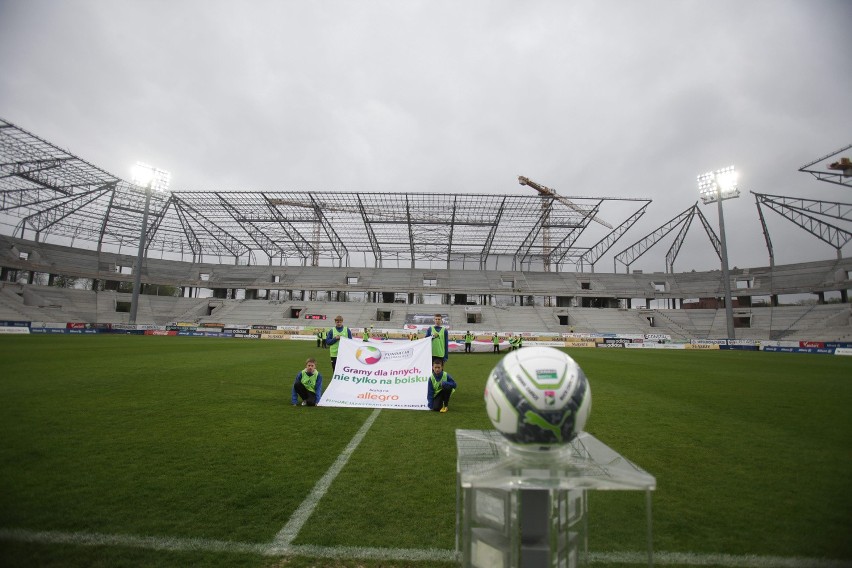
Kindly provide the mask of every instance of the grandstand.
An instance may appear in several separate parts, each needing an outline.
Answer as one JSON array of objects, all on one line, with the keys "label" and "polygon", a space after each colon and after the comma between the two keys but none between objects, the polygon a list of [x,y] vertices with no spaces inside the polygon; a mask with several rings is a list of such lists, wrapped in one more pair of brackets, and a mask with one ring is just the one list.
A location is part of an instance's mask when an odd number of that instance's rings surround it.
[{"label": "grandstand", "polygon": [[[135,324],[159,326],[177,322],[313,327],[330,323],[304,317],[343,315],[350,326],[400,330],[414,314],[447,313],[453,330],[487,333],[663,334],[674,340],[726,338],[727,331],[722,299],[725,289],[721,271],[619,273],[583,272],[600,260],[643,213],[650,200],[525,195],[202,192],[177,192],[154,197],[139,276],[142,287]],[[128,325],[145,192],[8,122],[0,121],[0,167],[0,320]],[[837,249],[837,259],[778,265],[765,266],[730,270],[737,337],[751,339],[848,340],[852,337],[848,296],[852,263],[839,252],[852,233],[833,226],[830,241]],[[601,238],[599,216],[613,200],[633,207],[619,227]],[[758,196],[758,206],[796,208],[798,219],[815,210],[820,202],[794,204],[777,196]],[[814,299],[801,305],[783,304],[786,296]],[[848,222],[848,206],[832,216]],[[629,252],[638,253],[640,238]]]},{"label": "grandstand", "polygon": [[[594,281],[594,289],[563,285],[554,289],[536,282],[536,275],[525,274],[524,288],[508,296],[502,282],[509,274],[451,271],[427,271],[438,278],[439,286],[423,286],[423,271],[406,269],[360,269],[358,284],[346,284],[350,269],[300,267],[273,285],[271,275],[277,268],[254,269],[250,282],[214,280],[212,285],[229,285],[227,297],[185,297],[141,295],[137,323],[162,326],[172,322],[275,325],[312,327],[327,324],[338,313],[352,326],[401,331],[410,315],[445,312],[454,330],[481,333],[581,333],[664,334],[676,340],[724,338],[726,334],[724,309],[632,308],[583,308],[584,301],[597,300],[617,306],[631,298],[671,300],[674,306],[691,297],[718,298],[718,271],[688,274],[692,286],[685,290],[677,286],[677,275],[670,280],[674,283],[667,291],[653,291],[645,275],[610,275]],[[6,281],[0,284],[0,319],[51,322],[126,323],[131,294],[114,290],[82,290]],[[849,341],[852,337],[852,312],[848,303],[789,305],[753,304],[752,297],[769,296],[772,290],[760,284],[747,289],[751,295],[736,296],[741,306],[734,310],[739,338]],[[848,285],[848,280],[833,280],[825,276],[852,270],[851,262],[830,261],[785,267],[774,279],[786,293],[817,293]],[[151,282],[186,289],[212,284],[198,280],[189,263],[161,261],[150,264],[146,276]],[[7,251],[26,245],[4,236],[0,241],[5,256],[0,262],[6,271],[43,273],[45,266],[8,258]],[[393,281],[393,296],[418,298],[425,293],[439,294],[447,302],[432,304],[380,301],[391,285]],[[87,272],[79,265],[69,265],[60,272],[106,283],[115,273],[98,271]],[[455,299],[485,298],[483,303],[455,303]],[[33,250],[50,249],[56,245],[29,244]],[[540,305],[546,296],[558,300],[554,306]],[[29,255],[33,258],[56,257],[48,253]],[[304,319],[308,315],[325,317],[326,321]],[[349,295],[361,295],[360,301],[347,301]],[[311,300],[312,295],[340,300]],[[534,302],[522,305],[521,298],[531,298]],[[276,298],[245,299],[274,294]],[[496,302],[509,296],[509,305]]]}]

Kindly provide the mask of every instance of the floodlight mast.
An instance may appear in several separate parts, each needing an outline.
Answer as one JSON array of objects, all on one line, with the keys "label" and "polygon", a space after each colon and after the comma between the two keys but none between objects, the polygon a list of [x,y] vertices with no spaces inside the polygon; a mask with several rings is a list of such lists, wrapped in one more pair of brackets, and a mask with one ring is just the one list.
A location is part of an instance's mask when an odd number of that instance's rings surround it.
[{"label": "floodlight mast", "polygon": [[728,338],[735,339],[731,291],[722,201],[726,199],[738,197],[740,192],[737,186],[737,173],[733,165],[729,167],[700,175],[697,179],[702,201],[706,204],[716,201],[718,210],[723,283],[724,288],[727,331]]},{"label": "floodlight mast", "polygon": [[129,323],[135,326],[137,318],[139,297],[141,289],[141,275],[142,263],[146,247],[147,235],[147,227],[152,189],[161,192],[166,191],[171,174],[138,161],[132,170],[132,181],[137,185],[145,189],[145,200],[136,261],[133,269],[134,281],[129,318]]}]

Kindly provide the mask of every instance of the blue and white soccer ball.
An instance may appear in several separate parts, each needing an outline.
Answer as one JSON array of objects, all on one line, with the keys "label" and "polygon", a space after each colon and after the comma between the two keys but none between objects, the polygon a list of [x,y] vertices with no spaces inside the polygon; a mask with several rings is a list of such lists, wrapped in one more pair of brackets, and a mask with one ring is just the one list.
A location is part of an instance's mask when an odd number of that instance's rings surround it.
[{"label": "blue and white soccer ball", "polygon": [[534,446],[557,446],[569,443],[584,427],[590,411],[592,396],[588,380],[580,367],[570,356],[554,348],[532,346],[510,352],[491,371],[485,387],[485,398],[487,413],[494,427],[513,443]]}]

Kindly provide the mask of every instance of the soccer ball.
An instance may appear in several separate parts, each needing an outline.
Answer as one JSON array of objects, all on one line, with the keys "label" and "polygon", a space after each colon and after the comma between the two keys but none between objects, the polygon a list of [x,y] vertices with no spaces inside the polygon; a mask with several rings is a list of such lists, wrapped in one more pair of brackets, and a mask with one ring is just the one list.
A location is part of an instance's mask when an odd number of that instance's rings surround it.
[{"label": "soccer ball", "polygon": [[510,352],[492,370],[487,381],[484,396],[488,415],[493,425],[511,442],[524,445],[555,446],[569,443],[584,427],[591,408],[591,390],[587,379],[581,368],[570,356],[554,348],[532,346]]}]

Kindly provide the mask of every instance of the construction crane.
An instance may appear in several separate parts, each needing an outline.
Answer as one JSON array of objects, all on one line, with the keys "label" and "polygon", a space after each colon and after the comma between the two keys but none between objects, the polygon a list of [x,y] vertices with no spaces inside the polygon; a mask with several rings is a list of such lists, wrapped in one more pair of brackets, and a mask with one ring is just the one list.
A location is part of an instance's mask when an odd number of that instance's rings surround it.
[{"label": "construction crane", "polygon": [[[523,176],[518,176],[519,185],[525,185],[533,188],[541,195],[551,197],[555,200],[563,204],[569,208],[581,214],[585,217],[589,217],[589,212],[584,210],[566,198],[560,195],[554,190],[533,181]],[[592,215],[590,219],[610,229],[614,229],[612,225],[596,216]]]},{"label": "construction crane", "polygon": [[550,201],[543,200],[541,204],[542,238],[542,254],[543,268],[545,272],[550,272],[550,258],[551,252],[549,221],[551,205],[553,201],[558,201],[588,219],[591,214],[591,219],[596,221],[612,229],[611,225],[597,218],[590,212],[584,210],[566,198],[557,194],[556,191],[535,182],[523,176],[518,176],[518,180],[521,185],[526,185],[536,190],[540,195],[552,198],[552,201]]},{"label": "construction crane", "polygon": [[852,161],[847,157],[841,157],[838,161],[834,162],[827,166],[830,170],[841,170],[844,177],[848,177],[852,176]]}]

